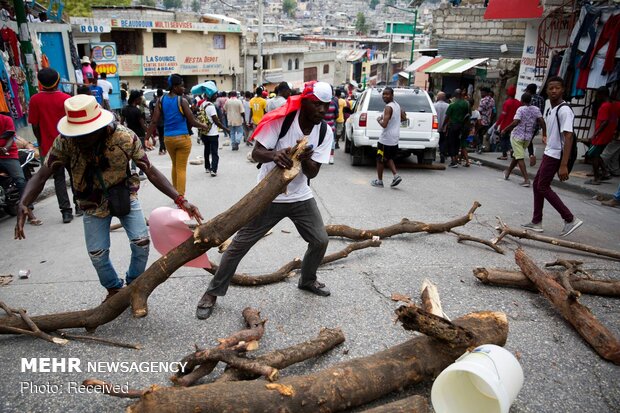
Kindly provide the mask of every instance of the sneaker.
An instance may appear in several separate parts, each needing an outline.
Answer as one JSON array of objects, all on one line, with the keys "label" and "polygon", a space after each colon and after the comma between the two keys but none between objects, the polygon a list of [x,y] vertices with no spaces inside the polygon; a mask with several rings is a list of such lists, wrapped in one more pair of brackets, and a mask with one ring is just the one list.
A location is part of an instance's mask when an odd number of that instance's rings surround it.
[{"label": "sneaker", "polygon": [[208,168],[205,169],[205,170],[207,174],[210,174],[211,172],[212,171]]},{"label": "sneaker", "polygon": [[392,182],[390,186],[393,187],[395,187],[402,182],[402,178],[398,175],[395,175]]},{"label": "sneaker", "polygon": [[450,163],[449,167],[453,168],[457,168],[459,167],[458,163]]},{"label": "sneaker", "polygon": [[562,237],[568,236],[583,224],[583,221],[577,218],[574,218],[572,222],[568,223],[565,223],[564,227],[560,235]]},{"label": "sneaker", "polygon": [[211,177],[216,177],[217,175],[218,174],[214,171],[211,171],[210,173]]},{"label": "sneaker", "polygon": [[527,230],[534,231],[532,232],[537,232],[541,233],[544,232],[543,228],[541,224],[536,224],[532,222],[529,223],[520,225]]},{"label": "sneaker", "polygon": [[73,219],[73,215],[70,210],[66,211],[62,211],[62,222],[65,223],[70,223]]},{"label": "sneaker", "polygon": [[144,173],[140,173],[139,176],[139,180],[142,181],[146,180],[147,178],[145,174]]},{"label": "sneaker", "polygon": [[84,214],[83,210],[80,207],[76,206],[75,209],[75,216],[78,217],[83,216]]},{"label": "sneaker", "polygon": [[376,179],[371,181],[371,186],[375,187],[379,187],[383,188],[384,186],[383,181],[381,180]]},{"label": "sneaker", "polygon": [[334,164],[334,158],[335,157],[331,156],[330,155],[329,164]]}]

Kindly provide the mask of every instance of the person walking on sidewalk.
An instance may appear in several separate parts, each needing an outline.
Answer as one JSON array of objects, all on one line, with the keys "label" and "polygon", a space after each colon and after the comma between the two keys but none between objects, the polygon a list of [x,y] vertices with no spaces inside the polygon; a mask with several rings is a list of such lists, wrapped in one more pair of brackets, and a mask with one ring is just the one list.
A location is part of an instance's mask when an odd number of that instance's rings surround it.
[{"label": "person walking on sidewalk", "polygon": [[543,130],[543,140],[546,140],[547,135],[546,128],[542,113],[538,107],[531,104],[532,96],[528,93],[524,93],[521,98],[521,105],[517,110],[512,123],[505,129],[505,133],[511,133],[511,145],[513,149],[513,158],[509,167],[504,172],[504,179],[508,180],[514,168],[518,165],[524,180],[520,185],[524,187],[529,187],[530,183],[525,162],[525,153],[533,138],[533,133],[537,126]]},{"label": "person walking on sidewalk", "polygon": [[482,87],[480,90],[481,99],[479,104],[480,120],[480,127],[477,134],[475,147],[477,153],[482,153],[484,144],[484,138],[492,124],[493,112],[495,108],[495,100],[491,96],[491,89],[487,87]]},{"label": "person walking on sidewalk", "polygon": [[45,162],[28,183],[20,202],[14,239],[25,239],[24,221],[28,211],[26,206],[36,198],[44,188],[45,181],[53,174],[53,170],[70,165],[78,201],[85,213],[83,221],[86,246],[91,261],[102,285],[108,292],[106,300],[118,292],[124,286],[110,259],[110,225],[113,214],[119,218],[130,242],[131,258],[126,275],[126,283],[130,284],[145,270],[148,258],[150,242],[148,231],[137,194],[140,182],[136,176],[128,174],[129,162],[133,160],[158,190],[175,201],[176,205],[198,220],[202,219],[199,209],[187,202],[175,189],[159,170],[152,166],[138,138],[131,130],[114,122],[114,115],[100,106],[92,96],[78,95],[64,101],[66,116],[57,124],[60,135],[54,142]]},{"label": "person walking on sidewalk", "polygon": [[[42,89],[39,93],[32,96],[29,105],[28,121],[32,125],[33,131],[38,143],[41,157],[43,163],[58,134],[57,124],[65,114],[64,102],[71,97],[57,89],[60,79],[59,73],[50,67],[39,70],[37,77]],[[53,173],[55,192],[63,223],[70,223],[73,218],[71,202],[67,190],[65,168],[59,168]],[[83,214],[74,197],[75,212],[78,217]]]},{"label": "person walking on sidewalk", "polygon": [[371,181],[371,185],[375,187],[383,187],[383,173],[386,164],[394,175],[390,186],[395,187],[402,182],[402,178],[398,175],[394,160],[398,151],[398,145],[400,137],[400,126],[401,122],[407,120],[405,112],[401,111],[400,105],[394,101],[394,93],[392,87],[387,87],[383,90],[382,99],[386,104],[383,114],[377,118],[378,123],[383,129],[377,145],[377,179]]},{"label": "person walking on sidewalk", "polygon": [[[217,298],[225,295],[237,268],[241,260],[258,240],[282,219],[287,217],[292,220],[304,240],[309,244],[301,265],[301,277],[297,287],[320,296],[329,296],[330,292],[325,285],[317,280],[316,272],[325,254],[329,240],[321,215],[308,182],[310,178],[316,177],[322,164],[329,162],[329,155],[333,140],[331,129],[326,126],[323,120],[332,96],[332,87],[324,82],[315,82],[306,85],[303,94],[289,98],[285,106],[267,114],[252,136],[256,139],[252,155],[257,162],[262,162],[258,178],[262,181],[273,168],[289,169],[294,165],[290,156],[292,147],[305,136],[309,144],[299,158],[302,170],[288,185],[286,191],[278,196],[263,213],[238,231],[229,247],[223,254],[219,268],[197,306],[196,315],[199,320],[211,317]],[[283,130],[286,121],[289,126],[288,130]]]},{"label": "person walking on sidewalk", "polygon": [[[164,119],[161,115],[158,121],[156,127],[159,143],[159,155],[163,155],[166,154],[166,150],[164,136]],[[159,88],[156,93],[156,97],[149,102],[149,110],[152,117],[156,107],[159,105],[164,94],[163,89]]]},{"label": "person walking on sidewalk", "polygon": [[206,131],[199,129],[199,135],[204,145],[204,157],[206,173],[210,174],[212,177],[216,177],[219,164],[219,156],[218,152],[219,148],[219,136],[218,127],[222,129],[225,133],[230,132],[228,128],[222,124],[217,115],[217,111],[214,102],[218,94],[214,94],[210,97],[206,96],[199,106],[200,119],[207,124],[211,124],[210,130]]},{"label": "person walking on sidewalk", "polygon": [[618,114],[615,112],[614,107],[609,97],[609,90],[605,85],[597,89],[596,96],[596,100],[600,105],[597,112],[595,128],[595,132],[589,140],[591,144],[585,156],[591,163],[593,171],[593,179],[584,182],[590,185],[600,185],[602,180],[610,179],[610,174],[602,160],[601,155],[606,147],[614,138],[618,124]]},{"label": "person walking on sidewalk", "polygon": [[561,77],[555,76],[549,79],[547,83],[547,93],[549,97],[551,106],[546,112],[545,121],[547,128],[547,140],[543,136],[543,141],[546,145],[542,161],[533,183],[534,207],[532,222],[522,225],[524,228],[537,232],[543,232],[542,222],[544,201],[547,200],[560,214],[564,220],[565,224],[560,236],[567,236],[582,225],[583,221],[574,216],[550,186],[557,173],[560,180],[565,181],[569,179],[568,164],[572,149],[574,113],[570,107],[563,101],[564,89],[564,82]]},{"label": "person walking on sidewalk", "polygon": [[185,91],[183,78],[176,73],[168,77],[169,92],[160,99],[161,103],[156,106],[146,136],[145,140],[149,141],[154,132],[160,117],[164,118],[164,132],[165,146],[172,161],[172,182],[174,186],[181,195],[185,195],[187,166],[192,144],[188,124],[204,130],[210,129],[195,119],[187,101],[183,96]]},{"label": "person walking on sidewalk", "polygon": [[341,139],[344,143],[345,135],[344,137],[345,129],[345,113],[344,115],[345,108],[349,108],[349,104],[342,96],[342,89],[336,89],[335,94],[338,101],[338,116],[336,120],[335,149],[340,149],[339,142]]},{"label": "person walking on sidewalk", "polygon": [[[145,115],[138,107],[142,99],[140,92],[136,90],[132,90],[129,96],[128,105],[122,109],[121,116],[121,124],[123,124],[136,134],[136,136],[140,139],[143,149],[148,150],[153,147],[145,140],[146,126]],[[140,180],[146,179],[144,171],[140,170],[139,175]],[[136,166],[135,162],[132,162],[131,169],[132,173],[136,173]]]},{"label": "person walking on sidewalk", "polygon": [[502,107],[502,111],[497,121],[498,127],[500,134],[500,144],[502,155],[497,159],[503,160],[507,160],[510,149],[510,134],[505,132],[505,130],[513,121],[517,110],[521,105],[520,101],[515,98],[516,94],[516,86],[513,85],[508,87],[506,91],[508,97]]},{"label": "person walking on sidewalk", "polygon": [[230,91],[228,99],[223,106],[223,110],[226,116],[228,128],[224,128],[224,132],[229,128],[230,133],[232,150],[237,151],[243,136],[243,127],[245,111],[243,104],[237,97],[237,91]]}]

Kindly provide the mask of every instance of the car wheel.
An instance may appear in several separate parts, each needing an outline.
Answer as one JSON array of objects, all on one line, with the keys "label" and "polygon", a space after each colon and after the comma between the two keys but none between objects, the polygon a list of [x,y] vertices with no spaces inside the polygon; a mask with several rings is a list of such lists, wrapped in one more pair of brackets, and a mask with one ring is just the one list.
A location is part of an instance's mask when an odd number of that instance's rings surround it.
[{"label": "car wheel", "polygon": [[357,147],[352,142],[350,147],[351,159],[351,165],[356,166],[360,166],[364,164],[365,155],[364,148],[365,147]]},{"label": "car wheel", "polygon": [[346,153],[350,153],[351,151],[351,142],[345,134],[344,145],[344,152]]}]

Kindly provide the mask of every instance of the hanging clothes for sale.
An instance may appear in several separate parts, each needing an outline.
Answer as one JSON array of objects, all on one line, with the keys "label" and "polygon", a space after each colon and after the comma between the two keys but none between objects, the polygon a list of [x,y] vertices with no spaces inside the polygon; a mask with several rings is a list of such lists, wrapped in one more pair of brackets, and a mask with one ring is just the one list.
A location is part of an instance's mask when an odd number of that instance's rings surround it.
[{"label": "hanging clothes for sale", "polygon": [[0,82],[0,112],[5,113],[9,113],[10,111],[5,98],[5,91],[4,93],[2,82]]},{"label": "hanging clothes for sale", "polygon": [[620,31],[620,10],[618,14],[612,15],[606,22],[593,50],[589,63],[591,65],[597,52],[603,48],[603,46],[607,45],[607,51],[605,54],[604,64],[602,70],[606,73],[613,71],[616,51],[618,50]]},{"label": "hanging clothes for sale", "polygon": [[0,36],[4,42],[9,44],[10,50],[12,55],[13,65],[18,66],[21,64],[20,57],[19,42],[16,34],[13,30],[8,27],[3,27],[5,28],[0,29]]}]

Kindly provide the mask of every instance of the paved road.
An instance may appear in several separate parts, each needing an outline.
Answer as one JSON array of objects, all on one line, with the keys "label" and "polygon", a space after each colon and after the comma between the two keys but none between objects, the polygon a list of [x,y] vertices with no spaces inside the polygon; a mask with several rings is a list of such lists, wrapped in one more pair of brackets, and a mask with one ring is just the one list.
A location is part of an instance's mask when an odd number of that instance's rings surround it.
[{"label": "paved road", "polygon": [[[452,317],[479,310],[495,310],[507,312],[511,328],[506,348],[520,353],[526,381],[511,413],[614,412],[620,404],[620,368],[600,359],[543,298],[530,292],[483,286],[472,275],[472,268],[481,266],[515,268],[513,253],[502,256],[480,245],[457,244],[453,236],[417,234],[386,239],[381,248],[356,252],[350,257],[320,270],[319,276],[333,292],[330,298],[315,297],[298,290],[295,277],[277,285],[253,288],[232,287],[208,322],[194,319],[195,305],[211,276],[197,269],[181,268],[149,297],[149,317],[134,320],[128,312],[97,330],[97,335],[126,342],[142,343],[145,349],[138,351],[80,342],[61,347],[27,337],[0,336],[0,412],[81,412],[122,411],[129,402],[101,395],[68,394],[68,384],[93,377],[142,389],[152,384],[167,385],[168,373],[20,373],[20,359],[34,357],[77,357],[83,362],[174,362],[192,350],[194,343],[206,346],[242,327],[241,310],[247,306],[258,306],[269,320],[261,351],[280,348],[315,336],[321,327],[342,327],[348,341],[328,355],[290,369],[288,373],[302,373],[324,368],[334,363],[370,354],[405,340],[412,335],[393,323],[393,310],[398,306],[388,298],[393,291],[417,296],[422,279],[429,278],[438,284],[446,312]],[[372,167],[350,167],[346,154],[338,151],[335,165],[325,165],[313,185],[325,223],[340,223],[362,228],[375,228],[395,223],[404,217],[419,221],[440,222],[465,214],[475,199],[483,203],[474,220],[460,231],[491,239],[497,215],[516,226],[530,219],[532,192],[517,185],[517,179],[505,182],[498,171],[478,166],[440,171],[402,170],[403,182],[396,190],[369,187],[375,171]],[[62,225],[54,197],[37,204],[37,215],[46,222],[42,227],[26,227],[26,241],[12,241],[13,220],[0,221],[0,273],[16,273],[25,267],[33,271],[29,280],[14,279],[10,285],[0,288],[0,299],[13,306],[26,307],[32,315],[84,309],[97,305],[104,295],[85,251],[81,219]],[[204,215],[210,218],[229,207],[255,184],[256,168],[245,159],[246,151],[232,152],[225,146],[218,178],[207,177],[202,166],[190,166],[188,198],[199,205]],[[620,209],[606,208],[583,196],[559,190],[561,196],[585,224],[571,240],[620,250]],[[259,242],[242,263],[239,270],[257,275],[269,272],[304,252],[304,245],[290,221],[279,223],[272,235]],[[597,276],[620,279],[619,263],[531,242],[520,243],[539,264],[567,256],[580,257]],[[620,308],[618,300],[584,296],[582,301],[589,308],[620,337]],[[112,234],[112,259],[119,270],[127,267],[130,250],[123,230]],[[173,204],[146,182],[139,194],[146,213],[159,206]],[[546,207],[545,227],[548,235],[557,236],[563,224],[557,213]],[[64,392],[60,394],[33,394],[28,383],[58,385]],[[169,176],[170,160],[151,151],[153,162]],[[347,243],[336,238],[330,242],[329,251],[339,250]],[[411,389],[406,392],[430,394],[430,385]],[[201,154],[202,146],[193,146],[192,159]],[[511,241],[504,246],[512,251],[518,243]],[[212,251],[211,258],[217,263],[220,255]],[[152,250],[149,263],[160,256]]]}]

